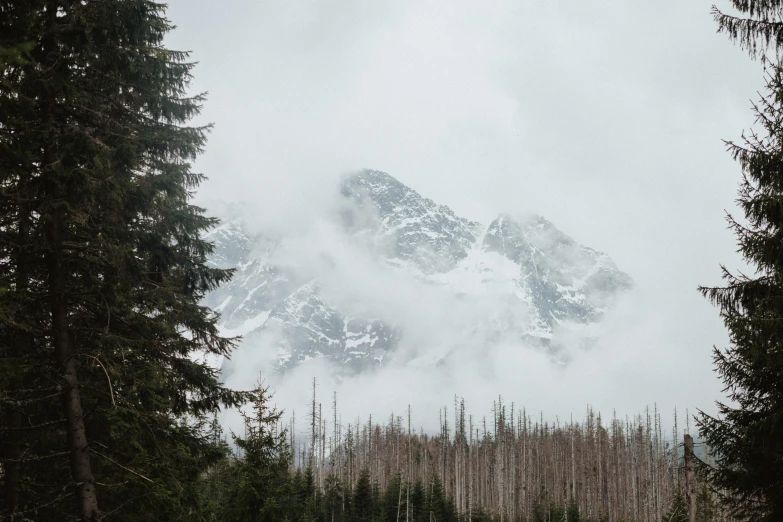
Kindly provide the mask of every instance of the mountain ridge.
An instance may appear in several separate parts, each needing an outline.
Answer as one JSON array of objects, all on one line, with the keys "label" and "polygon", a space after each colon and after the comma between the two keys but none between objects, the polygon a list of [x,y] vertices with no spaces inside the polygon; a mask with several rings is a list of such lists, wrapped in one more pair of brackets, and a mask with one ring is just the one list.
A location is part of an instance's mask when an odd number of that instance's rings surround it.
[{"label": "mountain ridge", "polygon": [[[365,170],[344,179],[339,189],[343,204],[334,225],[349,238],[368,237],[383,246],[379,264],[440,291],[450,299],[482,299],[492,304],[494,317],[475,311],[475,326],[489,340],[502,336],[520,344],[535,345],[549,351],[556,360],[562,350],[552,341],[555,330],[565,325],[596,324],[618,296],[634,286],[630,277],[619,270],[608,255],[583,246],[536,213],[517,217],[503,212],[487,226],[462,218],[446,205],[439,205],[382,171]],[[310,359],[324,358],[343,372],[360,372],[384,363],[406,339],[405,325],[396,324],[393,318],[364,316],[342,310],[327,300],[319,282],[277,262],[275,255],[281,244],[261,234],[251,234],[239,220],[221,223],[206,236],[216,245],[210,261],[217,266],[236,266],[234,280],[207,296],[206,303],[222,315],[220,325],[226,333],[246,336],[245,344],[263,344],[262,350],[276,349],[276,370],[285,372]]]}]

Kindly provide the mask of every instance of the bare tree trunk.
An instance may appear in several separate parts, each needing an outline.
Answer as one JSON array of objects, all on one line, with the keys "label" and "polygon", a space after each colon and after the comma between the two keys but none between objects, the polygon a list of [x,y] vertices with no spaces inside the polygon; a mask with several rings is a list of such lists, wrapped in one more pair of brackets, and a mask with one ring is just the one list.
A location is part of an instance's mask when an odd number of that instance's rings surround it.
[{"label": "bare tree trunk", "polygon": [[[396,522],[400,521],[401,510],[402,492],[402,485],[401,480],[398,484],[398,502],[397,507]],[[400,479],[401,477],[401,473],[400,475]]]},{"label": "bare tree trunk", "polygon": [[410,487],[412,479],[411,473],[412,471],[411,439],[411,414],[410,403],[408,406],[408,435],[406,443],[407,443],[408,457],[408,465],[406,489],[406,522],[410,522]]},{"label": "bare tree trunk", "polygon": [[[382,490],[387,488],[396,473],[400,478],[400,487],[406,487],[405,493],[398,491],[396,520],[412,520],[410,489],[414,478],[426,480],[436,474],[441,477],[445,495],[455,503],[460,515],[469,519],[479,510],[486,510],[499,520],[529,519],[531,508],[538,502],[567,507],[570,502],[578,503],[578,508],[585,518],[605,514],[614,522],[625,519],[649,522],[661,519],[660,508],[670,503],[676,491],[676,476],[667,471],[674,460],[664,441],[659,414],[646,412],[624,422],[613,416],[610,427],[604,427],[602,417],[589,409],[584,423],[560,423],[532,422],[524,412],[515,426],[514,407],[508,421],[502,403],[496,402],[493,409],[494,432],[489,430],[485,418],[483,439],[479,428],[474,431],[471,416],[468,422],[469,435],[465,434],[464,406],[457,404],[455,420],[455,436],[451,441],[445,409],[440,411],[441,431],[439,436],[417,435],[411,429],[410,409],[408,413],[408,433],[403,432],[402,417],[391,417],[388,425],[374,425],[370,420],[361,430],[359,420],[355,423],[357,438],[350,428],[344,447],[335,447],[334,453],[347,455],[341,466],[320,467],[324,477],[339,473],[347,474],[351,479],[354,453],[357,466],[371,469],[372,479]],[[321,441],[321,459],[325,454],[324,438],[316,432],[316,439]],[[687,471],[686,480],[695,487],[692,471]],[[309,466],[306,454],[299,463],[303,467]],[[403,517],[402,500],[407,504]],[[432,482],[426,482],[431,494]],[[694,494],[687,501],[693,505]],[[402,451],[407,451],[407,463]]]},{"label": "bare tree trunk", "polygon": [[684,439],[685,478],[686,499],[688,510],[689,522],[696,522],[696,495],[695,486],[694,463],[693,438],[688,434],[685,434]]}]

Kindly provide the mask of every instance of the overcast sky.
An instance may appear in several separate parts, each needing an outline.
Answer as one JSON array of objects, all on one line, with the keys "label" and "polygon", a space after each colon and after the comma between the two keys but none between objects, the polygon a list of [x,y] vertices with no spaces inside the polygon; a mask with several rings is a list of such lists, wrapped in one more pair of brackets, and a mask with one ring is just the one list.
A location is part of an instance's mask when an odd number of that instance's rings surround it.
[{"label": "overcast sky", "polygon": [[733,211],[740,171],[725,152],[721,139],[735,139],[754,121],[749,104],[763,84],[763,69],[716,31],[710,13],[711,1],[563,0],[171,0],[168,15],[177,26],[167,45],[192,52],[196,62],[194,90],[210,91],[202,120],[216,123],[198,168],[210,177],[198,200],[252,200],[259,219],[293,231],[306,228],[338,174],[364,167],[382,170],[463,216],[488,224],[501,211],[539,212],[579,242],[608,253],[636,282],[645,306],[614,320],[635,322],[608,350],[616,367],[594,393],[582,389],[568,406],[545,404],[562,412],[591,400],[604,409],[625,408],[629,414],[650,403],[710,409],[721,388],[711,369],[710,346],[726,344],[726,334],[716,311],[696,291],[696,286],[719,283],[719,263],[740,267],[733,236],[725,229],[724,210]]}]

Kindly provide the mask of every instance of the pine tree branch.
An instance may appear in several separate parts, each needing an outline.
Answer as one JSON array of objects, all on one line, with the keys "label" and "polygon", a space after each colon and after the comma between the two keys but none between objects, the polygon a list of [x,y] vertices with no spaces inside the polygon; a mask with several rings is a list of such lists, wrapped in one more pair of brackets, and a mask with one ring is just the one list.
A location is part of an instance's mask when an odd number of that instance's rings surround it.
[{"label": "pine tree branch", "polygon": [[108,385],[109,387],[112,404],[115,408],[117,407],[115,401],[113,389],[110,376],[109,376],[108,372],[103,364],[100,359],[96,357],[89,354],[82,353],[81,355],[94,359],[100,366],[103,370],[107,379]]},{"label": "pine tree branch", "polygon": [[143,475],[133,470],[122,465],[110,458],[100,453],[93,449],[91,449],[90,452],[93,453],[119,467],[151,483],[154,483],[154,481]]}]

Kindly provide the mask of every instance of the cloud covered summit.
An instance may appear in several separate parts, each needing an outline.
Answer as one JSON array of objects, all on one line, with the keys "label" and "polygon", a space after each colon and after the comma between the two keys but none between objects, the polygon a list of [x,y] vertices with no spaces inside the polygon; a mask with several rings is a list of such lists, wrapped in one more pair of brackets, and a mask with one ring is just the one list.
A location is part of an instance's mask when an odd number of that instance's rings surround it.
[{"label": "cloud covered summit", "polygon": [[[338,210],[318,223],[308,237],[277,239],[239,217],[227,221],[208,236],[216,245],[214,264],[238,267],[233,281],[210,295],[207,303],[222,314],[222,324],[227,333],[245,335],[243,349],[264,351],[269,357],[261,371],[286,371],[310,359],[323,359],[340,373],[355,373],[395,359],[404,364],[437,364],[458,349],[486,350],[489,345],[500,343],[538,348],[558,363],[566,363],[574,346],[585,348],[595,339],[594,327],[618,296],[633,287],[631,278],[617,268],[609,256],[577,243],[541,216],[501,214],[487,226],[458,216],[448,206],[436,204],[382,171],[364,170],[341,181]],[[230,361],[223,370],[230,375],[233,369]]]}]

